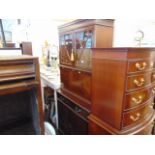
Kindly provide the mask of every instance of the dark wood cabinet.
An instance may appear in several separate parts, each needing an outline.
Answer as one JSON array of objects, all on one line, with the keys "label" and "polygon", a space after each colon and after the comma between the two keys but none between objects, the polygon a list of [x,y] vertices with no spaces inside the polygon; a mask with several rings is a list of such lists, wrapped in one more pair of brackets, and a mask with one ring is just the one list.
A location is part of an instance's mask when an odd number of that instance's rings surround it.
[{"label": "dark wood cabinet", "polygon": [[40,82],[40,75],[38,59],[37,57],[27,56],[14,56],[10,57],[4,56],[6,57],[0,57],[0,102],[1,110],[0,115],[1,113],[0,126],[0,134],[35,134],[37,133],[33,132],[34,126],[37,131],[38,131],[37,134],[44,134],[44,117],[42,101]]},{"label": "dark wood cabinet", "polygon": [[61,88],[62,91],[67,93],[74,98],[78,98],[80,100],[79,104],[85,107],[89,107],[89,111],[90,110],[91,98],[91,86],[92,58],[92,52],[91,48],[98,47],[112,47],[113,29],[113,20],[101,20],[90,19],[86,20],[77,20],[68,24],[59,27],[59,33],[60,59],[60,63],[61,83],[62,87]]},{"label": "dark wood cabinet", "polygon": [[66,96],[61,93],[59,93],[57,94],[58,98],[58,109],[59,127],[59,131],[61,134],[70,135],[84,135],[88,134],[88,121],[87,117],[89,113],[89,112],[80,107],[69,99],[70,98],[66,98]]},{"label": "dark wood cabinet", "polygon": [[113,37],[113,24],[114,20],[104,20],[87,19],[83,20],[76,20],[73,22],[64,25],[59,27],[59,36],[60,56],[60,64],[69,65],[74,66],[77,60],[77,55],[79,55],[83,54],[81,52],[85,53],[84,49],[95,48],[97,48],[112,47],[113,41],[112,43]]},{"label": "dark wood cabinet", "polygon": [[[91,110],[92,92],[92,52],[91,48],[100,47],[112,47],[113,29],[113,20],[105,20],[85,19],[83,20],[76,20],[70,23],[63,25],[59,27],[59,35],[60,63],[61,85],[61,93],[66,96],[72,99],[72,104],[75,104],[89,111]],[[73,112],[68,109],[65,104],[59,101],[58,103],[59,113],[59,127],[64,130],[64,133],[69,134],[88,134],[88,128],[84,127],[87,122],[84,123],[77,115],[73,115]],[[77,129],[77,125],[80,125],[81,122],[81,130],[76,131]],[[65,124],[61,122],[66,122]],[[62,120],[62,118],[66,120]],[[63,127],[60,125],[64,125]]]}]

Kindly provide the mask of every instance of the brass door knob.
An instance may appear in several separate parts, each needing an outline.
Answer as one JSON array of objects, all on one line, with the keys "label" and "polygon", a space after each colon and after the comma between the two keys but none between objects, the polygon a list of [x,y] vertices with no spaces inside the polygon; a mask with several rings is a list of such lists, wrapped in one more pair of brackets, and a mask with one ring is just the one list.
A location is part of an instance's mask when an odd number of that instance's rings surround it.
[{"label": "brass door knob", "polygon": [[130,118],[132,121],[136,121],[139,120],[141,115],[139,114],[141,113],[136,113],[136,115],[135,116],[131,115],[130,114]]},{"label": "brass door knob", "polygon": [[140,80],[135,79],[133,82],[136,86],[140,87],[140,86],[144,85],[145,80],[143,79],[145,78],[141,78]]},{"label": "brass door knob", "polygon": [[137,69],[137,70],[141,71],[145,69],[146,69],[147,64],[148,63],[144,62],[141,64],[137,62],[135,65],[135,66]]}]

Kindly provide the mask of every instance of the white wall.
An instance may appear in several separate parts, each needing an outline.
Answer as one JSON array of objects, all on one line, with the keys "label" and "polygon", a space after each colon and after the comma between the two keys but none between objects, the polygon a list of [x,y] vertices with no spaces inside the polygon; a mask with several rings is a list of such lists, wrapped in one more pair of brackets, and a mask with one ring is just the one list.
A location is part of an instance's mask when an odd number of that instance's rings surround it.
[{"label": "white wall", "polygon": [[30,40],[32,41],[33,55],[37,56],[41,56],[42,54],[42,47],[45,41],[46,40],[47,40],[49,44],[58,46],[58,32],[56,23],[51,20],[31,20],[31,24],[29,32],[30,34]]},{"label": "white wall", "polygon": [[27,19],[21,19],[21,24],[18,25],[16,21],[13,25],[12,35],[13,37],[13,42],[18,43],[19,43],[22,41],[30,41],[32,42],[33,54],[34,56],[38,56],[41,57],[42,53],[42,47],[46,39],[50,45],[53,45],[58,46],[58,31],[57,26],[65,22],[56,20],[38,19],[29,20]]},{"label": "white wall", "polygon": [[[58,31],[57,26],[65,23],[71,21],[68,19],[52,19],[49,20],[45,19],[38,19],[32,20],[21,20],[21,25],[15,25],[14,32],[15,39],[14,37],[13,40],[18,41],[32,41],[33,55],[41,57],[42,53],[42,47],[45,41],[46,40],[47,40],[49,44],[58,46]],[[135,41],[136,32],[141,29],[144,33],[144,38],[141,43],[141,47],[154,46],[155,48],[155,19],[153,20],[143,20],[121,19],[117,19],[115,20],[114,31],[113,46],[116,47],[133,47],[137,46],[138,41]]]},{"label": "white wall", "polygon": [[144,32],[144,38],[141,43],[141,47],[155,46],[155,19],[153,20],[137,20],[125,19],[127,20],[121,19],[117,19],[116,21],[115,19],[114,34],[114,41],[113,46],[116,47],[133,47],[137,46],[137,43],[139,43],[135,40],[136,34],[137,31],[140,30]]},{"label": "white wall", "polygon": [[57,46],[57,48],[59,44],[58,31],[58,26],[65,23],[65,22],[69,20],[57,20],[53,19],[47,20],[47,19],[45,20],[30,20],[30,24],[31,23],[28,31],[29,35],[29,39],[32,43],[33,53],[34,56],[38,56],[41,57],[42,55],[42,47],[46,39],[51,46]]}]

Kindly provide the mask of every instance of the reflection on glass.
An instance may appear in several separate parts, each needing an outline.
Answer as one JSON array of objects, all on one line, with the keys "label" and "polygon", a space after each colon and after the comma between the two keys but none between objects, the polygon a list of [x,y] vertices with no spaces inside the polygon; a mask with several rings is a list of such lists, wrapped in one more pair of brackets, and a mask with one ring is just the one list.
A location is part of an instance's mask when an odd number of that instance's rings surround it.
[{"label": "reflection on glass", "polygon": [[91,30],[87,31],[79,32],[76,33],[76,47],[77,49],[84,48],[92,48],[92,36],[93,34]]}]

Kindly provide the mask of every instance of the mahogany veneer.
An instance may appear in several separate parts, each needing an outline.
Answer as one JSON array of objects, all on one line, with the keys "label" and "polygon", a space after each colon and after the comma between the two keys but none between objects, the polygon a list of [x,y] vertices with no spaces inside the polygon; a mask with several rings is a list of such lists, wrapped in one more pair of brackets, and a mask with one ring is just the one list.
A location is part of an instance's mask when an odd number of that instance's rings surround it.
[{"label": "mahogany veneer", "polygon": [[[92,134],[138,134],[142,133],[153,122],[154,116],[153,103],[154,105],[154,81],[152,77],[154,74],[155,53],[155,49],[151,48],[111,48],[107,49],[92,49],[93,56],[92,63],[92,106],[91,113],[89,117],[90,122],[89,127],[89,133]],[[150,134],[150,129],[149,132],[144,134]]]}]

